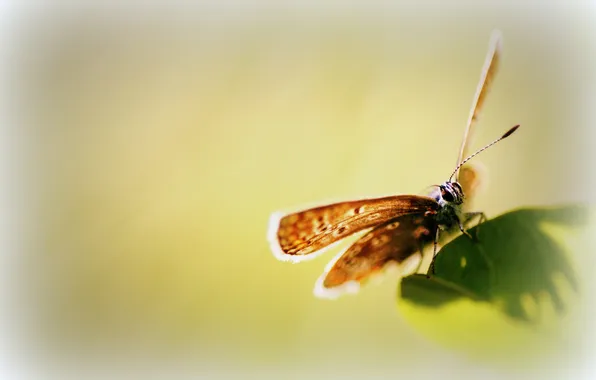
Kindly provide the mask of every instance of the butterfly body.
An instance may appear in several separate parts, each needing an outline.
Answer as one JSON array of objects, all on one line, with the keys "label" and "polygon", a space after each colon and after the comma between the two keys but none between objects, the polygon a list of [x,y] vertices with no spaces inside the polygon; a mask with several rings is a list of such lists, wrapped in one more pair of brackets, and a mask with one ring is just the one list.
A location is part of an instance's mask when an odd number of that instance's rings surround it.
[{"label": "butterfly body", "polygon": [[463,218],[463,212],[464,194],[460,183],[448,181],[438,187],[431,195],[439,205],[439,207],[434,218],[439,227],[444,230],[450,230],[457,226],[457,227],[461,226]]}]

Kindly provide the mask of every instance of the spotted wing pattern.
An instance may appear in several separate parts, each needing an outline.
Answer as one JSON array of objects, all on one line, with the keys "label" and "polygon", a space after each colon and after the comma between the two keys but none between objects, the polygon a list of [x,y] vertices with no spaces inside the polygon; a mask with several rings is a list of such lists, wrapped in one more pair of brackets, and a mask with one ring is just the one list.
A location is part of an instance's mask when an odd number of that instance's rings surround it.
[{"label": "spotted wing pattern", "polygon": [[317,296],[328,298],[334,298],[346,292],[356,292],[362,283],[373,274],[379,272],[389,263],[401,264],[409,258],[421,251],[425,245],[433,242],[438,227],[433,217],[422,214],[412,214],[398,217],[375,228],[363,236],[352,245],[335,260],[330,263],[327,269],[317,283],[314,291]]},{"label": "spotted wing pattern", "polygon": [[338,203],[317,207],[283,216],[276,213],[271,216],[268,237],[272,249],[278,258],[282,260],[299,261],[306,255],[319,251],[348,236],[360,231],[389,221],[403,215],[423,213],[436,210],[440,207],[435,200],[429,197],[413,195],[400,195]]}]

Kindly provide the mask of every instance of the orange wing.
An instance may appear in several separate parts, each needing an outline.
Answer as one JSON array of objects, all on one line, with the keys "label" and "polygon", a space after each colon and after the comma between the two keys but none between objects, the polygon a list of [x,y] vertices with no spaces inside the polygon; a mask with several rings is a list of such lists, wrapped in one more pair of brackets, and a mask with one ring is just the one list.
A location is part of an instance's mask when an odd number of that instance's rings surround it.
[{"label": "orange wing", "polygon": [[363,230],[386,222],[403,215],[412,214],[423,214],[427,211],[436,211],[439,207],[438,203],[430,197],[411,195],[402,195],[378,198],[336,203],[285,215],[278,213],[272,214],[269,224],[268,237],[272,250],[276,257],[281,260],[297,262],[309,259],[321,253],[324,249],[346,237]]},{"label": "orange wing", "polygon": [[422,213],[402,216],[375,228],[358,240],[345,251],[339,254],[336,259],[330,262],[324,273],[316,283],[314,292],[316,296],[324,298],[335,298],[345,293],[354,293],[358,291],[361,284],[367,280],[372,275],[380,272],[389,264],[401,264],[422,250],[425,245],[433,241],[438,227],[433,217],[426,217]]},{"label": "orange wing", "polygon": [[482,184],[486,178],[486,173],[482,165],[478,163],[472,164],[468,163],[460,168],[459,181],[463,191],[464,192],[465,200],[463,207],[464,211],[471,211],[473,208],[473,202],[476,195],[479,191]]}]

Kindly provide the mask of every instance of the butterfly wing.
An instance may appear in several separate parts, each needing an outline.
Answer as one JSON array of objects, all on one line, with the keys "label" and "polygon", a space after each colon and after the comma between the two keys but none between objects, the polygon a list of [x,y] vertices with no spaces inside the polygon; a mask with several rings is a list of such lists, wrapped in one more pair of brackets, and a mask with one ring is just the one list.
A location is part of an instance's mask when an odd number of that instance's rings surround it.
[{"label": "butterfly wing", "polygon": [[459,176],[459,182],[462,188],[465,198],[463,206],[464,213],[470,211],[474,208],[472,203],[476,195],[480,189],[480,186],[484,181],[486,174],[483,166],[478,163],[473,164],[466,164],[461,168]]},{"label": "butterfly wing", "polygon": [[390,264],[400,265],[422,250],[425,245],[433,241],[436,233],[437,225],[434,218],[428,217],[423,214],[411,214],[398,217],[373,229],[358,240],[345,251],[339,254],[327,267],[324,273],[316,283],[314,292],[316,296],[323,298],[335,298],[345,293],[354,293],[358,291],[361,284],[374,274],[380,272]]},{"label": "butterfly wing", "polygon": [[[456,164],[459,165],[462,161],[469,153],[469,147],[471,143],[475,125],[487,94],[498,69],[501,54],[502,44],[501,33],[498,31],[493,31],[489,45],[489,49],[485,61],[482,71],[481,76],[470,112],[461,147],[458,159]],[[459,181],[460,169],[455,174],[456,181]]]},{"label": "butterfly wing", "polygon": [[403,215],[416,214],[437,210],[439,206],[435,200],[429,197],[412,195],[400,195],[331,204],[285,215],[278,213],[272,214],[269,222],[268,239],[274,254],[280,260],[297,262],[309,259],[321,253],[323,249],[354,233],[382,224]]}]

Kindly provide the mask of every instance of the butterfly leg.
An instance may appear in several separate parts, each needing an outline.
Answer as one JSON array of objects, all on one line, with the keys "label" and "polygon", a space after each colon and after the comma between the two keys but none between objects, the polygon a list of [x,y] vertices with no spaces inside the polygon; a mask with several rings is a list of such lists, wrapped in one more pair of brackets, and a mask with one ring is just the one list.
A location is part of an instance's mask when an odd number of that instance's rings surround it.
[{"label": "butterfly leg", "polygon": [[415,274],[419,273],[421,267],[424,260],[424,252],[425,244],[419,241],[418,252],[420,252],[420,259],[417,265],[415,270],[411,273]]},{"label": "butterfly leg", "polygon": [[435,238],[433,244],[433,259],[434,259],[437,253],[437,249],[439,238],[440,232],[440,228],[437,228],[436,231]]},{"label": "butterfly leg", "polygon": [[486,215],[484,212],[480,211],[478,212],[471,212],[465,213],[465,222],[466,224],[470,222],[473,218],[478,217],[479,217],[478,225],[486,221],[487,219]]},{"label": "butterfly leg", "polygon": [[460,221],[459,226],[459,228],[461,232],[471,239],[474,240],[474,239],[470,233],[465,229],[463,224]]},{"label": "butterfly leg", "polygon": [[[469,212],[464,215],[464,219],[463,224],[460,220],[459,225],[460,231],[469,238],[474,241],[478,241],[478,227],[476,230],[475,236],[473,236],[469,233],[465,227],[471,222],[474,218],[479,217],[479,221],[476,226],[487,220],[486,215],[482,212]],[[433,260],[429,268],[427,275],[430,279],[430,275],[434,273],[435,268],[434,263],[434,259],[437,253],[437,246],[439,239],[439,235],[440,229],[437,229],[434,244]]]},{"label": "butterfly leg", "polygon": [[431,262],[431,263],[427,272],[427,278],[430,278],[430,274],[434,274],[435,270],[435,258],[437,253],[437,249],[440,233],[440,228],[436,228],[435,238],[433,244],[433,256]]},{"label": "butterfly leg", "polygon": [[475,239],[477,240],[478,238],[479,228],[478,226],[487,220],[486,214],[484,212],[480,211],[481,212],[469,212],[464,215],[465,219],[463,224],[464,225],[460,224],[460,230],[469,237],[472,238],[471,233],[470,235],[467,231],[463,231],[462,227],[469,225],[473,219],[478,217],[478,222],[476,225],[477,229],[476,227]]},{"label": "butterfly leg", "polygon": [[[478,223],[476,224],[475,241],[479,241],[478,234],[479,236],[480,225],[484,222],[488,220],[484,212],[470,212],[465,214],[465,224],[469,224],[473,219],[478,217]],[[492,260],[486,253],[481,243],[480,245],[479,243],[478,248],[482,255],[484,259],[488,269],[491,277],[491,283],[494,283],[494,269],[493,271],[494,266]]]}]

